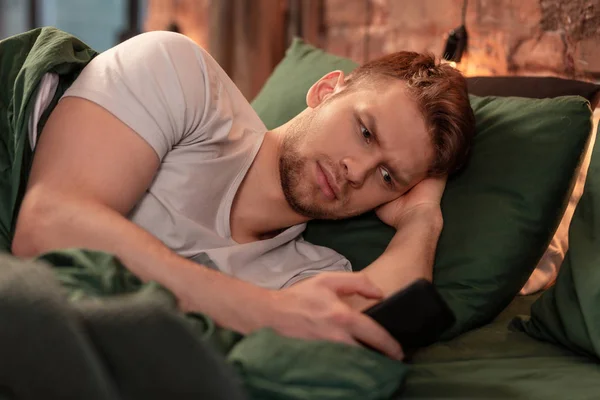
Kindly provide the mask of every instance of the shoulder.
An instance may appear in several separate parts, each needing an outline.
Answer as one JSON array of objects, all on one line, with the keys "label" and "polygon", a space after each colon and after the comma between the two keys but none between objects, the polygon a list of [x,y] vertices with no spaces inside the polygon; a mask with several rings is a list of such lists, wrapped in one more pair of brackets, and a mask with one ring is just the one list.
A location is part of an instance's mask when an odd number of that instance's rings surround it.
[{"label": "shoulder", "polygon": [[148,32],[136,36],[100,54],[86,66],[80,75],[65,93],[65,97],[72,96],[84,98],[100,105],[130,127],[152,146],[161,160],[171,149],[185,137],[192,134],[197,134],[209,108],[208,104],[213,89],[219,85],[211,75],[205,71],[214,69],[214,67],[207,68],[208,53],[186,36],[171,32]]},{"label": "shoulder", "polygon": [[[203,54],[207,51],[201,47],[188,37],[179,33],[164,31],[153,31],[139,34],[129,39],[106,51],[106,52],[117,51],[122,49],[133,50],[137,49],[137,51],[161,57],[174,54],[189,55],[193,53]],[[166,54],[163,50],[167,50]]]},{"label": "shoulder", "polygon": [[[136,71],[141,70],[152,71],[173,70],[184,75],[189,71],[206,70],[207,61],[214,62],[206,51],[186,36],[173,32],[157,31],[144,33],[138,35],[108,50],[97,57],[106,61],[115,63],[116,68]],[[163,76],[167,80],[171,76]]]},{"label": "shoulder", "polygon": [[[217,109],[226,109],[232,114],[249,111],[250,105],[226,72],[207,50],[200,46],[187,36],[178,33],[162,31],[142,33],[117,47],[120,53],[130,61],[150,65],[159,81],[167,81],[172,85],[180,85],[184,91],[194,92],[200,90],[204,92],[208,101],[207,107],[212,106]],[[166,74],[170,69],[175,74]]]}]

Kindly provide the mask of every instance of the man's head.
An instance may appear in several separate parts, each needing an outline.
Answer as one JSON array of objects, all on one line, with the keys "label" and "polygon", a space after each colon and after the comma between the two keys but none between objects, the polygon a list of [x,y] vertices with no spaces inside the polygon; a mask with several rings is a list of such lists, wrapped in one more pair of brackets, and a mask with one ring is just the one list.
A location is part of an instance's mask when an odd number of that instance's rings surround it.
[{"label": "man's head", "polygon": [[432,56],[409,52],[398,52],[363,65],[346,77],[340,70],[326,75],[313,85],[307,95],[307,108],[289,123],[282,143],[280,157],[280,177],[286,199],[295,211],[310,218],[338,219],[360,214],[399,197],[426,177],[446,175],[455,171],[465,162],[474,132],[474,116],[468,100],[465,78],[451,66],[437,63]]}]

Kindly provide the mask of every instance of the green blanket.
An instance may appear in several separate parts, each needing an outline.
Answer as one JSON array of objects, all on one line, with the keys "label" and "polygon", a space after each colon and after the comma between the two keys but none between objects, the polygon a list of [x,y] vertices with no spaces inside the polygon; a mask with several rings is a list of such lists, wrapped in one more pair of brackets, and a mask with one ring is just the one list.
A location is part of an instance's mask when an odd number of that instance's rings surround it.
[{"label": "green blanket", "polygon": [[[154,316],[151,331],[163,333],[153,341],[144,336],[146,345],[165,355],[173,349],[173,359],[166,358],[152,371],[158,383],[164,376],[173,378],[163,385],[167,388],[175,382],[191,383],[182,380],[172,373],[173,364],[188,362],[192,365],[198,360],[189,359],[176,345],[186,343],[194,349],[208,345],[220,351],[222,362],[231,365],[253,399],[388,399],[400,387],[407,371],[406,365],[362,348],[321,341],[304,341],[282,337],[267,329],[242,337],[233,332],[215,327],[211,320],[201,315],[181,315],[177,310],[172,295],[154,283],[143,285],[110,254],[80,250],[67,250],[44,255],[40,259],[45,265],[30,266],[32,278],[48,272],[40,272],[50,267],[63,289],[66,305],[53,294],[52,300],[57,306],[49,312],[57,329],[81,345],[66,349],[88,374],[90,387],[83,385],[78,393],[96,393],[103,382],[114,389],[130,388],[133,393],[142,393],[141,378],[131,360],[141,356],[140,364],[151,363],[126,327],[139,328],[129,308]],[[27,138],[27,124],[40,80],[47,71],[59,74],[59,89],[37,128],[40,132],[49,114],[64,92],[97,53],[73,36],[53,28],[42,28],[4,40],[0,44],[0,251],[9,251],[17,212],[22,198],[33,156]],[[11,347],[11,340],[33,336],[27,321],[39,321],[41,309],[21,306],[23,318],[11,325],[2,344],[16,352],[20,346]],[[42,380],[32,372],[18,373],[20,363],[2,361],[4,369],[23,390],[30,390]],[[11,287],[24,277],[5,279],[7,297],[15,296],[14,304],[41,302],[34,291],[29,298]],[[92,327],[99,327],[96,332],[88,326],[79,327],[76,322],[56,316],[79,312]],[[35,278],[51,294],[56,282]],[[0,370],[0,395],[10,386]],[[19,269],[4,267],[0,261],[0,281],[3,273],[10,274]],[[115,383],[104,373],[107,369],[118,372]],[[18,263],[15,259],[6,256],[2,261],[7,265]],[[34,335],[30,343],[44,342]],[[107,328],[106,323],[112,317],[116,322]],[[170,387],[174,394],[183,387]],[[33,381],[27,381],[26,375],[33,375]],[[60,371],[63,366],[59,363],[54,370]],[[5,320],[13,320],[5,315],[0,315]],[[143,308],[134,308],[141,301]],[[43,373],[51,373],[54,369],[49,368]],[[14,315],[14,308],[6,313]]]},{"label": "green blanket", "polygon": [[[50,265],[64,293],[64,297],[80,309],[95,306],[99,312],[108,306],[114,308],[117,300],[122,312],[118,314],[115,326],[129,325],[126,308],[139,297],[168,313],[169,318],[153,327],[157,330],[186,329],[190,334],[182,338],[193,343],[203,343],[218,351],[241,379],[243,386],[252,399],[268,400],[285,399],[337,399],[341,400],[388,399],[399,389],[408,370],[406,365],[362,348],[322,341],[304,341],[280,336],[269,329],[263,329],[245,337],[228,330],[217,327],[208,317],[197,314],[181,315],[176,308],[176,303],[170,293],[155,283],[143,284],[135,277],[113,256],[100,252],[72,249],[49,253],[42,256],[37,260]],[[170,352],[169,343],[176,339],[167,337],[152,344],[164,352]],[[180,362],[175,348],[168,364]],[[131,357],[135,357],[136,352],[133,347]]]},{"label": "green blanket", "polygon": [[28,140],[28,121],[34,105],[39,83],[45,73],[50,72],[58,74],[59,80],[57,91],[47,112],[42,115],[38,128],[39,133],[44,125],[51,110],[87,63],[96,56],[96,52],[74,37],[52,28],[36,29],[36,30],[0,41],[0,251],[9,251],[14,231],[16,217],[25,187],[32,159],[32,154]]}]

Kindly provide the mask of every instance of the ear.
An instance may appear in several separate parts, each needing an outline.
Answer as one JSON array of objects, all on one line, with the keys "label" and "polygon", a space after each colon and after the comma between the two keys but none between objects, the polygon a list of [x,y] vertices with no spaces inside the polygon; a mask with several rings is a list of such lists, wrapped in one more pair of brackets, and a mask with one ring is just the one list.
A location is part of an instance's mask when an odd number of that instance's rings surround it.
[{"label": "ear", "polygon": [[321,104],[326,99],[332,95],[342,90],[344,87],[345,74],[340,69],[327,74],[318,80],[309,90],[306,97],[307,107],[314,108]]}]

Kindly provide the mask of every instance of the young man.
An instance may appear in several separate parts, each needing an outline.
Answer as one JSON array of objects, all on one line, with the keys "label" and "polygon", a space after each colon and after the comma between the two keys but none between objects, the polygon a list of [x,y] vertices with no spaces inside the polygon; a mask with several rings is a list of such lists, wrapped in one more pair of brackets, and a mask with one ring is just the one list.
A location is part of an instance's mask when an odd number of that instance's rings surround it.
[{"label": "young man", "polygon": [[[367,344],[393,357],[402,357],[401,348],[381,326],[359,311],[419,277],[431,278],[434,251],[443,222],[439,206],[447,175],[464,161],[475,124],[463,77],[449,66],[436,65],[432,58],[414,53],[398,53],[365,65],[347,77],[340,71],[331,72],[314,84],[307,94],[307,108],[287,124],[269,132],[218,64],[206,52],[182,35],[164,32],[144,33],[98,56],[84,70],[53,111],[37,143],[27,191],[20,210],[12,250],[16,256],[32,256],[55,248],[82,247],[115,253],[130,270],[144,280],[156,280],[177,295],[183,310],[204,312],[221,325],[246,333],[268,325],[283,335]],[[314,218],[344,218],[373,209],[398,232],[383,255],[361,273],[352,274],[350,263],[334,251],[305,242],[300,236],[307,221]]]}]

